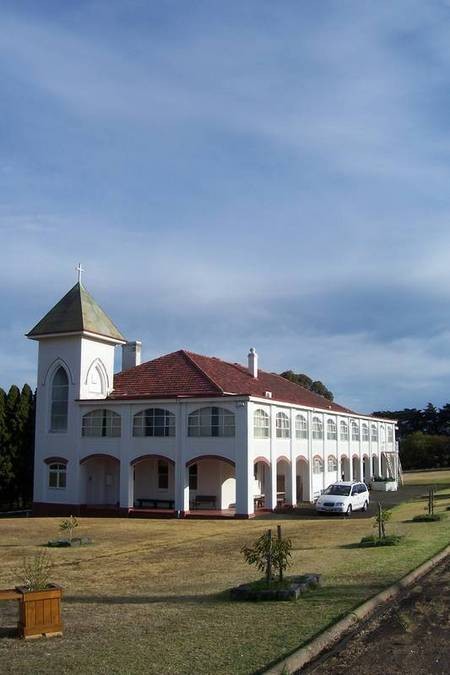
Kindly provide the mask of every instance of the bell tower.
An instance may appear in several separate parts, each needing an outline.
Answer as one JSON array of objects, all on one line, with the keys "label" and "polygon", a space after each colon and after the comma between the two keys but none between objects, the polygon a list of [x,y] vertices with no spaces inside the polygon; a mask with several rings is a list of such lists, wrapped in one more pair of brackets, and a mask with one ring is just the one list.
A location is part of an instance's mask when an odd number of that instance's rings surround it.
[{"label": "bell tower", "polygon": [[[77,282],[32,329],[25,337],[39,342],[36,411],[35,474],[35,492],[34,501],[49,501],[49,492],[41,478],[45,461],[52,456],[67,461],[71,471],[75,471],[75,455],[81,433],[78,399],[106,399],[113,387],[115,346],[126,344],[126,340],[119,330],[84,287],[81,281],[82,268],[79,264]],[[66,501],[76,501],[77,495],[67,495]]]}]

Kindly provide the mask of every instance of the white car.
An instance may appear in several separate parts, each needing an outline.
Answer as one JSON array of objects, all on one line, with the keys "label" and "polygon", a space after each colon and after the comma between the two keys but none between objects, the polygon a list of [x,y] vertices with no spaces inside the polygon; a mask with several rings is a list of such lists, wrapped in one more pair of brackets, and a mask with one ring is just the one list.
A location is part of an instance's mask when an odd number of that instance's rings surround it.
[{"label": "white car", "polygon": [[361,482],[355,482],[345,481],[332,484],[326,489],[316,502],[315,507],[318,512],[341,513],[350,516],[353,511],[360,510],[367,511],[369,503],[369,494],[367,486]]}]

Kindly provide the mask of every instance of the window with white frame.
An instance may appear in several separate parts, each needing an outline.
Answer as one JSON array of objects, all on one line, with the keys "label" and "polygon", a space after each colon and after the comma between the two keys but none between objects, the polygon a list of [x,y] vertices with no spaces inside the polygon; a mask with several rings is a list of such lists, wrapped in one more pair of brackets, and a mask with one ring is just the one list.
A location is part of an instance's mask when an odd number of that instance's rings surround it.
[{"label": "window with white frame", "polygon": [[381,426],[380,429],[380,436],[381,444],[384,444],[385,440],[385,430],[383,426]]},{"label": "window with white frame", "polygon": [[369,428],[367,424],[363,422],[362,427],[362,441],[364,442],[368,442],[369,440]]},{"label": "window with white frame", "polygon": [[82,436],[91,437],[120,437],[121,433],[121,419],[120,415],[113,411],[106,409],[98,409],[85,414],[82,419]]},{"label": "window with white frame", "polygon": [[231,437],[235,435],[235,418],[234,413],[226,409],[217,407],[206,407],[197,410],[190,414],[188,420],[188,435],[196,437]]},{"label": "window with white frame", "polygon": [[53,377],[51,391],[51,411],[50,430],[53,432],[63,432],[67,430],[68,418],[68,403],[69,383],[67,374],[64,368],[61,365],[57,370]]},{"label": "window with white frame", "polygon": [[337,460],[335,456],[331,455],[330,455],[327,460],[327,471],[330,472],[336,472],[337,470]]},{"label": "window with white frame", "polygon": [[282,412],[278,412],[276,415],[276,438],[290,438],[290,422],[288,416]]},{"label": "window with white frame", "polygon": [[157,408],[150,408],[135,414],[133,420],[133,436],[138,437],[171,437],[175,436],[175,415],[168,410]]},{"label": "window with white frame", "polygon": [[61,489],[66,488],[66,481],[67,469],[66,464],[60,463],[54,463],[49,464],[48,469],[48,487],[53,488]]},{"label": "window with white frame", "polygon": [[317,417],[313,417],[312,424],[312,438],[315,439],[322,439],[323,437],[323,425],[321,420]]},{"label": "window with white frame", "polygon": [[254,438],[269,438],[270,432],[270,420],[269,416],[265,411],[261,409],[257,409],[254,413]]},{"label": "window with white frame", "polygon": [[356,422],[352,422],[351,425],[351,435],[352,441],[359,441],[360,439],[360,432],[359,427]]},{"label": "window with white frame", "polygon": [[392,426],[388,426],[387,429],[388,442],[391,443],[393,442],[394,438],[393,428]]},{"label": "window with white frame", "polygon": [[348,441],[349,439],[349,431],[348,426],[346,422],[342,420],[340,423],[340,440],[343,441]]},{"label": "window with white frame", "polygon": [[296,438],[301,438],[306,439],[308,436],[308,426],[306,416],[298,414],[295,419],[295,428]]},{"label": "window with white frame", "polygon": [[371,427],[371,441],[374,442],[378,442],[378,432],[376,424],[372,424]]},{"label": "window with white frame", "polygon": [[336,440],[337,438],[337,429],[336,424],[334,420],[328,419],[327,422],[327,439],[330,440]]},{"label": "window with white frame", "polygon": [[319,474],[323,473],[324,469],[324,464],[323,460],[319,457],[315,456],[313,460],[313,473],[315,474]]}]

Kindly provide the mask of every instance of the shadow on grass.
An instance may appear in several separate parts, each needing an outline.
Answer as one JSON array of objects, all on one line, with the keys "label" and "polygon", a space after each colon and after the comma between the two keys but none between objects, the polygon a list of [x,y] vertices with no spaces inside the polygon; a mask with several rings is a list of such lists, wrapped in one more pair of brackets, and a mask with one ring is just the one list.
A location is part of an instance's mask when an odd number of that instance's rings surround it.
[{"label": "shadow on grass", "polygon": [[[135,595],[125,596],[121,595],[113,596],[89,595],[84,596],[64,595],[64,604],[80,604],[121,605],[172,604],[187,603],[205,605],[219,603],[236,603],[229,598],[229,589],[212,594],[160,595]],[[344,585],[319,586],[315,589],[307,591],[302,595],[299,601],[315,604],[321,604],[324,600],[339,603],[345,600],[352,608],[365,598],[373,595],[383,588],[382,584],[374,583],[360,586]]]},{"label": "shadow on grass", "polygon": [[198,604],[206,604],[228,600],[228,590],[213,594],[202,594],[196,595],[192,594],[186,595],[167,595],[117,596],[103,596],[99,595],[79,596],[64,595],[64,604],[101,604],[106,605],[137,604],[156,604],[160,603],[167,604],[191,603]]},{"label": "shadow on grass", "polygon": [[0,627],[0,640],[3,639],[7,639],[18,638],[18,632],[17,625],[15,626],[8,626],[4,627],[4,626]]}]

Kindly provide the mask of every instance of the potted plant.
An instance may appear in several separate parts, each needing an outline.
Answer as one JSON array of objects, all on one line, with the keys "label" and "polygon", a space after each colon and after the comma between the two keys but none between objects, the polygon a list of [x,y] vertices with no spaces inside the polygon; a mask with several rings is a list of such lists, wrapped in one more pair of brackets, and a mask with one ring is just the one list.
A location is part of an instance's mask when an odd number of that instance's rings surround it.
[{"label": "potted plant", "polygon": [[18,628],[20,636],[26,638],[39,637],[43,635],[47,636],[62,635],[61,604],[62,588],[49,582],[52,566],[52,562],[45,550],[29,559],[24,560],[22,571],[23,585],[16,587],[16,591],[22,595],[19,604],[19,619]]}]

